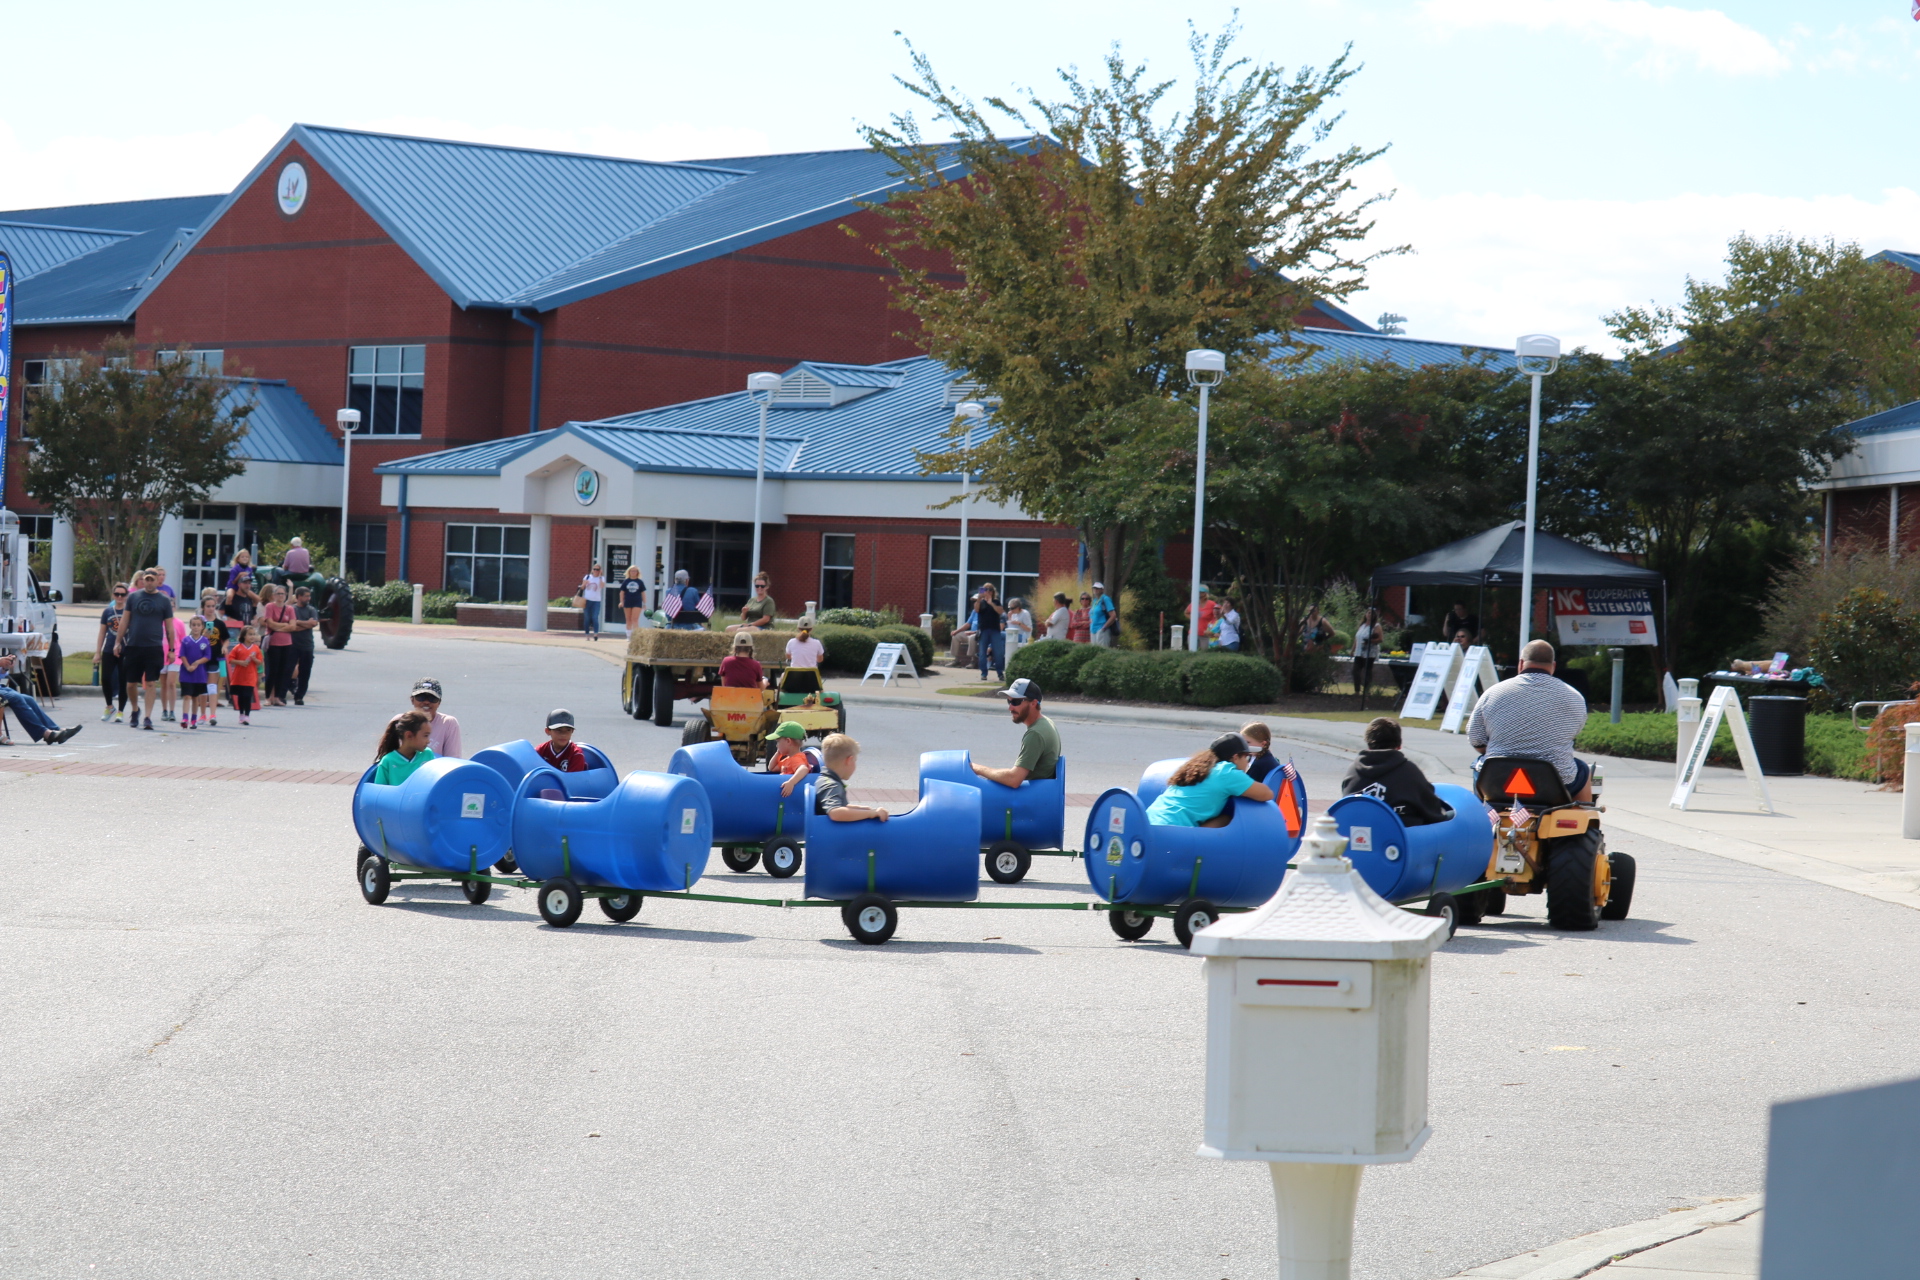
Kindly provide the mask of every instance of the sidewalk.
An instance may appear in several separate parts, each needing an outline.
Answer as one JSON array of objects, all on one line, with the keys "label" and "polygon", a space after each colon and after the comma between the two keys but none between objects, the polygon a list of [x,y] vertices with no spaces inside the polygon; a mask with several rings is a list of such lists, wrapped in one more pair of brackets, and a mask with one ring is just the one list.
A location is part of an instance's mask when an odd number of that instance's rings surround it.
[{"label": "sidewalk", "polygon": [[1597,1277],[1601,1280],[1753,1280],[1759,1273],[1762,1214],[1758,1195],[1724,1200],[1659,1218],[1605,1230],[1460,1273],[1454,1280],[1577,1280],[1581,1277]]}]

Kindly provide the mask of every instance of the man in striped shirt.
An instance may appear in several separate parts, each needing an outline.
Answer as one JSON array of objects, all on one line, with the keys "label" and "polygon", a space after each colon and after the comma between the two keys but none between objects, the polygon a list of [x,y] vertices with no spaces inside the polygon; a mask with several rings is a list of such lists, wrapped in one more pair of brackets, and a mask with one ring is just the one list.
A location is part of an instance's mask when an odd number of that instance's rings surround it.
[{"label": "man in striped shirt", "polygon": [[1486,757],[1527,757],[1551,762],[1577,802],[1591,802],[1591,764],[1574,756],[1573,745],[1589,714],[1583,696],[1555,676],[1555,651],[1548,641],[1536,638],[1523,647],[1518,675],[1491,688],[1477,703],[1468,726],[1469,742]]}]

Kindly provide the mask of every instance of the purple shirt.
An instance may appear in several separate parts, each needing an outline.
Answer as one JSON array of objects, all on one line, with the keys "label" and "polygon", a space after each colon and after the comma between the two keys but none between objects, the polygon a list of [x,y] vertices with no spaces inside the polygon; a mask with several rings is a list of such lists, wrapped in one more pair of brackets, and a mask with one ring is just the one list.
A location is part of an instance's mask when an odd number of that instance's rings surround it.
[{"label": "purple shirt", "polygon": [[[183,683],[204,683],[208,681],[212,648],[210,641],[203,637],[188,636],[180,645],[181,672],[179,677]],[[196,667],[187,666],[191,662],[201,663]]]}]

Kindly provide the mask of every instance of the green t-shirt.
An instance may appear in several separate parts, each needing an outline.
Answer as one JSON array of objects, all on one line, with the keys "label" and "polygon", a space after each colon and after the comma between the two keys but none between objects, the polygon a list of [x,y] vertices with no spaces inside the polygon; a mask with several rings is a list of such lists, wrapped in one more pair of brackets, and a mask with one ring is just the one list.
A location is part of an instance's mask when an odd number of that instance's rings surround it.
[{"label": "green t-shirt", "polygon": [[373,779],[374,783],[382,785],[398,785],[403,782],[423,764],[436,758],[431,748],[423,748],[410,760],[403,756],[397,751],[390,751],[379,760]]},{"label": "green t-shirt", "polygon": [[742,612],[742,622],[752,624],[763,618],[768,620],[769,626],[776,617],[776,604],[770,594],[758,599],[749,598]]},{"label": "green t-shirt", "polygon": [[1047,716],[1041,715],[1027,728],[1023,737],[1016,767],[1026,768],[1030,779],[1051,779],[1055,777],[1061,748],[1060,739],[1056,728]]}]

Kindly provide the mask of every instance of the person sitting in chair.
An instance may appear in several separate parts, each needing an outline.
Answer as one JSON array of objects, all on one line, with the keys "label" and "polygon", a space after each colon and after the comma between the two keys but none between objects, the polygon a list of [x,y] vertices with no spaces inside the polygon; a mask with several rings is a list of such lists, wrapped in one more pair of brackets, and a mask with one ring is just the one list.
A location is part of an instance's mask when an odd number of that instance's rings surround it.
[{"label": "person sitting in chair", "polygon": [[1402,728],[1392,718],[1378,717],[1368,723],[1364,736],[1365,746],[1342,782],[1342,795],[1363,794],[1375,797],[1392,808],[1407,826],[1424,825],[1444,821],[1454,816],[1450,807],[1440,800],[1423,772],[1402,753]]},{"label": "person sitting in chair", "polygon": [[[25,662],[15,654],[0,655],[0,707],[10,711],[17,717],[32,740],[50,745],[57,745],[65,742],[80,731],[81,726],[61,727],[47,715],[36,698],[12,687],[10,683],[16,667],[25,670]],[[0,721],[0,745],[11,743],[5,732],[4,723]]]},{"label": "person sitting in chair", "polygon": [[1522,757],[1542,760],[1552,764],[1576,802],[1592,803],[1592,765],[1574,756],[1573,743],[1585,724],[1588,712],[1585,700],[1575,689],[1555,677],[1556,660],[1553,646],[1545,639],[1533,639],[1522,650],[1518,674],[1493,686],[1475,705],[1468,727],[1469,742],[1486,757]]}]

